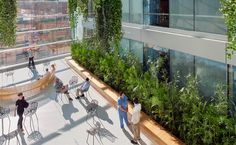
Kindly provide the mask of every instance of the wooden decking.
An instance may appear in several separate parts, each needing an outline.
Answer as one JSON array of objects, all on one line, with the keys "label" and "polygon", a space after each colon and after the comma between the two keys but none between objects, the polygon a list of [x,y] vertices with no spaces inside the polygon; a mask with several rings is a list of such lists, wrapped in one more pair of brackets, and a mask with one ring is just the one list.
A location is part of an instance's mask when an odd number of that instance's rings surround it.
[{"label": "wooden decking", "polygon": [[[162,127],[157,123],[149,117],[143,112],[142,111],[141,118],[141,131],[147,136],[148,136],[151,141],[156,145],[184,145],[184,143],[182,142],[177,138],[168,132]],[[118,93],[109,86],[100,80],[90,72],[78,64],[73,60],[69,57],[65,59],[67,60],[66,61],[70,67],[85,79],[86,77],[90,78],[91,83],[94,88],[104,97],[115,107],[117,107],[117,103]],[[131,103],[129,103],[129,118],[133,110],[132,109],[133,107]]]}]

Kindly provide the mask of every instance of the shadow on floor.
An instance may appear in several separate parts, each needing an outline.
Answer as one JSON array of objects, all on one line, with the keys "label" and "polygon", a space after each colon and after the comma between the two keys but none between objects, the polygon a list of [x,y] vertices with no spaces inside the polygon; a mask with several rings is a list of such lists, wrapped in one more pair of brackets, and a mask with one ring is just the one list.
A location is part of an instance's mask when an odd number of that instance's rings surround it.
[{"label": "shadow on floor", "polygon": [[110,131],[105,128],[101,128],[99,131],[100,137],[104,137],[113,143],[114,143],[117,138],[117,137],[113,135]]},{"label": "shadow on floor", "polygon": [[69,101],[69,103],[67,104],[63,104],[61,108],[63,113],[63,116],[65,120],[69,120],[71,125],[72,123],[73,125],[74,121],[71,117],[72,114],[77,112],[80,111],[76,108],[74,106],[72,102],[73,101]]},{"label": "shadow on floor", "polygon": [[[110,118],[107,112],[105,107],[102,107],[98,105],[97,110],[97,118],[103,120],[103,121],[107,121],[109,123],[113,125],[113,122]],[[85,97],[81,98],[80,97],[79,101],[84,108],[86,109],[89,103],[90,103],[89,100]]]}]

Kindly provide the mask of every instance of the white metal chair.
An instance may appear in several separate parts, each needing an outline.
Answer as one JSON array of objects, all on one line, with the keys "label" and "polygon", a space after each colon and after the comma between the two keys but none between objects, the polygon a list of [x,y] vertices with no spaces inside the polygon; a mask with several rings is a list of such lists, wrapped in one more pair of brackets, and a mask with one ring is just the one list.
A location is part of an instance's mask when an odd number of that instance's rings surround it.
[{"label": "white metal chair", "polygon": [[37,121],[38,129],[39,131],[39,127],[38,118],[36,113],[38,106],[38,102],[31,102],[28,107],[29,108],[25,109],[24,114],[25,116],[24,121],[23,125],[24,123],[24,127],[27,133],[28,134],[29,134],[27,129],[26,128],[25,124],[26,118],[28,118],[29,116],[30,120],[30,128],[32,132],[35,131],[35,126],[33,120],[33,115],[35,115]]},{"label": "white metal chair", "polygon": [[19,144],[20,145],[20,142],[18,136],[18,130],[15,130],[11,132],[5,136],[6,138],[6,142],[8,142],[8,145],[10,145],[10,143],[11,139],[12,139],[16,138],[17,140],[17,145]]},{"label": "white metal chair", "polygon": [[3,145],[5,143],[6,144],[7,139],[6,135],[2,135],[1,137],[0,135],[0,145]]},{"label": "white metal chair", "polygon": [[92,100],[91,103],[88,104],[86,108],[87,116],[86,117],[86,121],[87,121],[89,116],[92,116],[93,118],[93,122],[94,120],[94,115],[97,115],[98,101],[96,100]]},{"label": "white metal chair", "polygon": [[[69,84],[70,88],[74,89],[72,88],[76,86],[74,85],[77,85],[78,81],[78,77],[76,76],[72,76],[70,80],[69,79]],[[75,90],[76,90],[76,89],[75,88]]]},{"label": "white metal chair", "polygon": [[96,135],[97,133],[100,138],[99,130],[100,132],[101,124],[98,122],[96,122],[94,127],[90,128],[92,129],[87,130],[88,135],[87,136],[86,142],[89,144],[88,142],[89,136],[89,135],[93,136],[93,145],[94,145],[94,137],[96,137],[97,141],[100,143]]},{"label": "white metal chair", "polygon": [[14,71],[9,71],[4,74],[7,76],[7,81],[6,81],[8,85],[8,77],[11,77],[12,81],[12,85],[14,82]]},{"label": "white metal chair", "polygon": [[[8,130],[8,134],[10,132],[11,122],[9,115],[10,113],[10,108],[6,108],[0,107],[0,118],[2,121],[2,123],[4,123],[4,119],[7,118],[8,118],[9,122],[8,123],[9,125]],[[2,135],[6,134],[4,132],[4,124],[2,124]]]}]

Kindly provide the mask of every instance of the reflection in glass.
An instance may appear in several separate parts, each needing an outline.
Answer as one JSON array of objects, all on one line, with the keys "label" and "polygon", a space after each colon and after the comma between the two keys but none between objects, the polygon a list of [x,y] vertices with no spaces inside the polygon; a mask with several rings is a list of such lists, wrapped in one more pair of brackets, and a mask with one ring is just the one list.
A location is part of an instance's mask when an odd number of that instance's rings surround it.
[{"label": "reflection in glass", "polygon": [[221,6],[220,1],[218,0],[196,0],[195,5],[195,18],[195,30],[198,31],[213,33],[222,34],[226,34],[226,28],[225,24],[224,19],[219,9]]},{"label": "reflection in glass", "polygon": [[170,74],[171,80],[175,79],[175,77],[178,77],[179,87],[183,87],[186,83],[187,79],[187,76],[194,76],[194,56],[193,56],[189,54],[176,51],[172,50],[170,52],[170,66],[171,70]]},{"label": "reflection in glass", "polygon": [[122,0],[122,21],[125,22],[129,22],[129,18],[130,20],[129,15],[130,14],[129,7],[129,0]]},{"label": "reflection in glass", "polygon": [[143,24],[143,0],[130,0],[130,22],[132,23]]},{"label": "reflection in glass", "polygon": [[171,28],[175,28],[187,30],[194,30],[194,15],[193,0],[169,0],[170,4],[170,18],[169,27]]},{"label": "reflection in glass", "polygon": [[134,56],[136,56],[141,64],[143,63],[143,45],[145,45],[141,42],[133,40],[130,40],[130,50],[132,54],[133,52]]},{"label": "reflection in glass", "polygon": [[226,86],[226,65],[222,63],[214,61],[199,57],[195,57],[195,65],[196,75],[199,81],[199,87],[200,91],[203,96],[213,96],[216,90],[216,85],[219,85]]}]

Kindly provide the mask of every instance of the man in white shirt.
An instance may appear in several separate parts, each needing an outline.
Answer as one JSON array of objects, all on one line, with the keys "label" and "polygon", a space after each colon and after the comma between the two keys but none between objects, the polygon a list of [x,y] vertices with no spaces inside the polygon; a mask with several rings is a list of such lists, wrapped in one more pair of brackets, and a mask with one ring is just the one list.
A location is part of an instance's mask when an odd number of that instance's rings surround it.
[{"label": "man in white shirt", "polygon": [[77,89],[77,91],[76,95],[77,95],[76,99],[79,99],[80,97],[84,97],[84,92],[87,92],[90,86],[90,83],[89,78],[85,78],[87,79],[82,83],[80,88]]},{"label": "man in white shirt", "polygon": [[134,98],[133,100],[134,106],[132,114],[131,123],[132,125],[134,138],[130,141],[132,142],[130,143],[137,144],[139,143],[137,142],[140,138],[140,127],[139,123],[140,121],[140,117],[141,105],[138,101],[138,98]]}]

